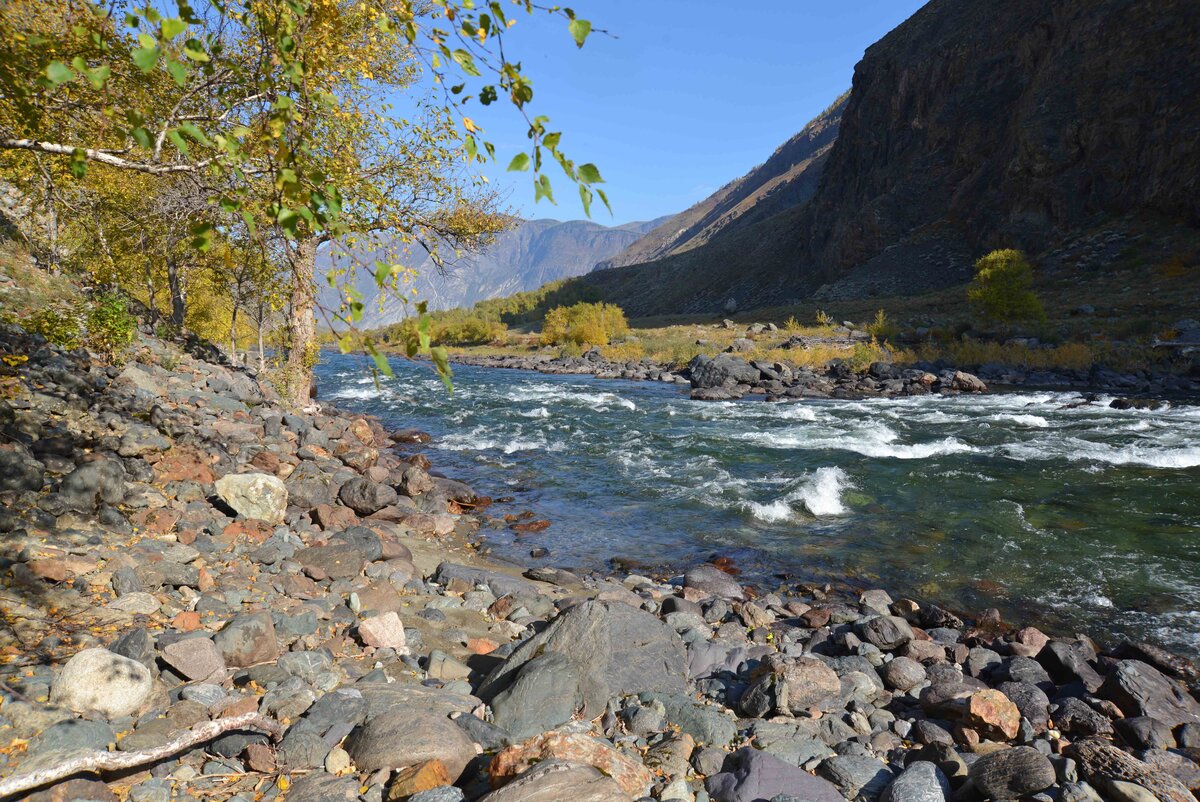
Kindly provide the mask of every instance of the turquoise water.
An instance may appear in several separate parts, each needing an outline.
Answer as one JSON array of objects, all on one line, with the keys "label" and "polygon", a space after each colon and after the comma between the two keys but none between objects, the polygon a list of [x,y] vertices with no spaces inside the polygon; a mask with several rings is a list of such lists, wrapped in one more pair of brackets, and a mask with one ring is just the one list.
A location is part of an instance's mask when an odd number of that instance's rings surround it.
[{"label": "turquoise water", "polygon": [[[1015,623],[1037,623],[1066,634],[1085,631],[1100,640],[1149,640],[1190,655],[1200,654],[1200,407],[1181,405],[1155,411],[1111,410],[1102,402],[1073,409],[1078,393],[1034,392],[792,404],[692,402],[676,386],[458,367],[452,398],[426,365],[396,361],[396,377],[375,385],[362,358],[330,355],[318,369],[323,400],[378,415],[390,426],[423,428],[435,435],[430,455],[437,467],[492,496],[513,496],[515,501],[491,508],[493,515],[530,511],[553,524],[543,532],[519,537],[505,528],[485,530],[495,552],[527,562],[606,569],[614,558],[655,566],[679,567],[717,555],[733,557],[746,579],[774,587],[782,578],[855,582],[973,612],[994,605]],[[539,562],[528,557],[534,546],[551,552]]]}]

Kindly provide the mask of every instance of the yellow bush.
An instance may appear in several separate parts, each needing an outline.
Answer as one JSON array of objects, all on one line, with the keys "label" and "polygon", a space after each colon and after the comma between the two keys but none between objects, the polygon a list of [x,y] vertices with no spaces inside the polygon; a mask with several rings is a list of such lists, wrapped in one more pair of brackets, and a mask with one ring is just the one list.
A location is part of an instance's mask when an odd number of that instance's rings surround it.
[{"label": "yellow bush", "polygon": [[1045,320],[1046,315],[1041,303],[1032,289],[1033,268],[1022,252],[1014,249],[992,251],[977,261],[975,278],[968,288],[968,299],[982,317],[990,321],[1003,322],[1022,320]]},{"label": "yellow bush", "polygon": [[548,312],[544,321],[540,340],[543,345],[558,345],[569,343],[602,346],[627,334],[629,330],[628,323],[623,311],[619,306],[603,303],[579,303],[569,307],[556,307]]}]

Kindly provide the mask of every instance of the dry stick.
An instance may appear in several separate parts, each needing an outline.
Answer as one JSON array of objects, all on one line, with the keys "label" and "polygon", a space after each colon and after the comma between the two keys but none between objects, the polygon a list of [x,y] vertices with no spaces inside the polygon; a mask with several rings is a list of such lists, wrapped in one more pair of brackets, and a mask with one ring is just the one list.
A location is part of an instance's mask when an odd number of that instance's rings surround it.
[{"label": "dry stick", "polygon": [[283,725],[256,712],[251,712],[199,724],[171,741],[156,748],[126,753],[91,751],[80,754],[52,767],[13,776],[0,780],[0,800],[83,772],[120,771],[167,758],[185,749],[213,739],[226,732],[253,727],[265,731],[277,739],[284,731]]}]

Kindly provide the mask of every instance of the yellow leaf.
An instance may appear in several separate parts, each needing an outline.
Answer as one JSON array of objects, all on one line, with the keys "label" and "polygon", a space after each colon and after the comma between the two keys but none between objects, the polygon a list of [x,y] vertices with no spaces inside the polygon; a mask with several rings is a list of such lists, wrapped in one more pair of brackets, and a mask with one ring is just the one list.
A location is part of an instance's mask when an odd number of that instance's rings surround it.
[{"label": "yellow leaf", "polygon": [[472,119],[468,117],[463,117],[463,123],[464,127],[468,132],[473,133],[480,130],[476,123]]}]

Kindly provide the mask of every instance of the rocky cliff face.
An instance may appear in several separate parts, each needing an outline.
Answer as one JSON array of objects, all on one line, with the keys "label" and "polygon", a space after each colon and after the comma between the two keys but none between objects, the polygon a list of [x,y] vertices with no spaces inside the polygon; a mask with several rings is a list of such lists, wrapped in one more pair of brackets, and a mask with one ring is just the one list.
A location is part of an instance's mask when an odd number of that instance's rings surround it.
[{"label": "rocky cliff face", "polygon": [[838,125],[848,97],[847,92],[773,153],[768,160],[688,209],[667,219],[618,255],[600,264],[598,269],[645,263],[703,246],[719,235],[741,229],[808,201],[816,191],[828,154],[838,134]]},{"label": "rocky cliff face", "polygon": [[1200,93],[1194,92],[1194,77],[1200,67],[1200,11],[1190,0],[989,0],[969,3],[935,0],[868,50],[855,72],[853,87],[818,188],[809,202],[694,249],[643,265],[588,276],[605,295],[639,313],[718,310],[732,297],[744,308],[819,296],[869,296],[923,291],[966,281],[973,260],[992,247],[1017,246],[1036,254],[1051,269],[1063,261],[1064,246],[1092,233],[1104,238],[1137,233],[1141,221],[1152,220],[1195,238],[1200,224]]}]

